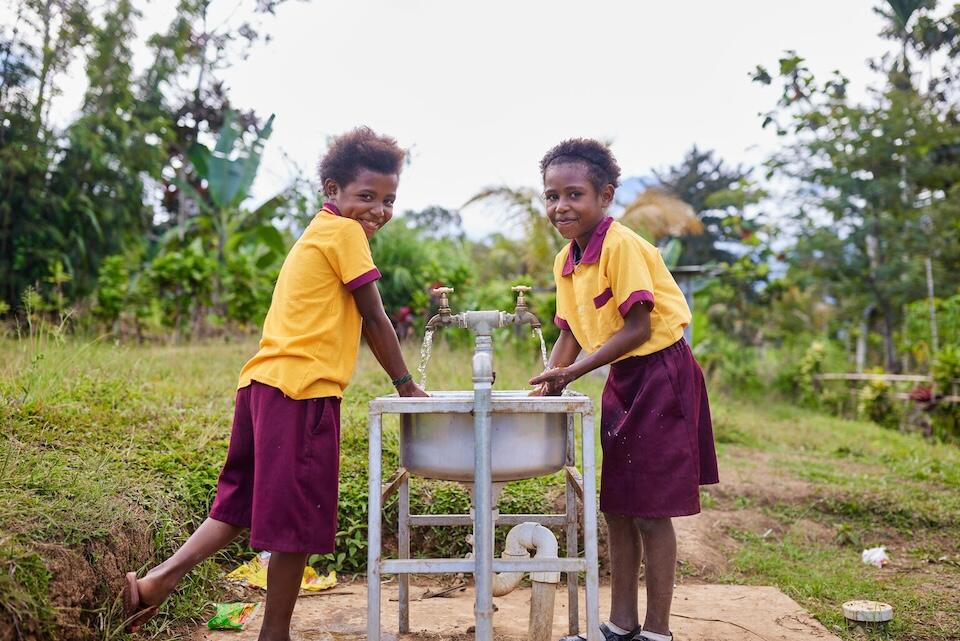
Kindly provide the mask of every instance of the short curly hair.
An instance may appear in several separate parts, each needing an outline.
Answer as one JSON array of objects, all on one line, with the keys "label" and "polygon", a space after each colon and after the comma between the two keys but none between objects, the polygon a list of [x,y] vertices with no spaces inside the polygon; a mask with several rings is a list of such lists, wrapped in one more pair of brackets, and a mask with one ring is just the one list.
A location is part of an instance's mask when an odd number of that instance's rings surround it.
[{"label": "short curly hair", "polygon": [[328,150],[319,163],[319,172],[322,190],[326,191],[325,184],[328,179],[334,180],[341,188],[355,179],[359,170],[364,168],[374,172],[386,174],[400,174],[407,153],[399,146],[394,138],[378,134],[368,127],[361,126],[334,138]]},{"label": "short curly hair", "polygon": [[546,170],[551,164],[582,163],[587,166],[589,181],[599,193],[607,184],[611,184],[616,188],[619,184],[621,170],[615,158],[607,146],[596,140],[584,138],[573,138],[563,141],[548,151],[540,161],[541,176],[545,179]]}]

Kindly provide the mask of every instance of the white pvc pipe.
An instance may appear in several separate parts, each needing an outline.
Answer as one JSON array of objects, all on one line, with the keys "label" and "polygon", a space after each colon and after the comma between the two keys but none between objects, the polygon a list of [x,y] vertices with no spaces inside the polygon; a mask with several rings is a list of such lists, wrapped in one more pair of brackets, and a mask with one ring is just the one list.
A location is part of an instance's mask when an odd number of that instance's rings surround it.
[{"label": "white pvc pipe", "polygon": [[[530,550],[536,550],[535,558],[558,558],[558,542],[552,531],[537,522],[525,522],[514,527],[509,531],[501,557],[505,559],[522,559],[530,557]],[[493,578],[493,596],[503,596],[514,590],[520,584],[524,572],[503,572],[496,574]],[[536,582],[556,584],[560,579],[560,572],[533,572],[530,579]]]}]

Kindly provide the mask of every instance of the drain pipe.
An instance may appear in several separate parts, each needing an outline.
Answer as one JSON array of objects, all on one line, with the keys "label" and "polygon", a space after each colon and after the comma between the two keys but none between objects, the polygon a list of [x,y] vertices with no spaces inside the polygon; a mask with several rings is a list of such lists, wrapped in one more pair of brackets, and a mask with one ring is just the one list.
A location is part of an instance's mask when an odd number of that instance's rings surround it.
[{"label": "drain pipe", "polygon": [[[531,578],[533,587],[530,609],[528,637],[531,641],[547,641],[551,639],[556,590],[556,585],[560,579],[560,572],[531,572]],[[547,527],[535,522],[526,522],[513,527],[508,533],[504,550],[501,557],[505,559],[517,559],[530,558],[529,550],[536,550],[535,558],[558,558],[558,543],[553,533]],[[511,592],[519,585],[523,576],[523,572],[504,572],[493,576],[493,596],[502,596]]]}]

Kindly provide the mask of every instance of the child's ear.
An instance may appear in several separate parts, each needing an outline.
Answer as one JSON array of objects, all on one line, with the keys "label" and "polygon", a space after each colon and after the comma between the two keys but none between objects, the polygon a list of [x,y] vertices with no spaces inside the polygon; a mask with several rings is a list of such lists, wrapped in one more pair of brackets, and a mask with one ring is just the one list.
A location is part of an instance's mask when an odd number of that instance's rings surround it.
[{"label": "child's ear", "polygon": [[339,186],[335,180],[331,178],[329,178],[324,181],[323,186],[323,190],[325,195],[329,198],[336,198],[338,194],[339,190]]},{"label": "child's ear", "polygon": [[601,202],[602,206],[605,208],[612,204],[614,197],[615,189],[612,184],[608,183],[600,192]]}]

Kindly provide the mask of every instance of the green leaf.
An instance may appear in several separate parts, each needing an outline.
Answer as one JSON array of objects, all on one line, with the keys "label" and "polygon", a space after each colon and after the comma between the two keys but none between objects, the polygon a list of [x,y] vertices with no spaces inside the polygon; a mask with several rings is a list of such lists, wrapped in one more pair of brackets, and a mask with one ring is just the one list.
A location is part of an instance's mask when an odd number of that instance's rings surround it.
[{"label": "green leaf", "polygon": [[256,230],[257,235],[262,242],[274,252],[281,256],[285,254],[286,249],[283,237],[276,228],[269,224],[260,226]]},{"label": "green leaf", "polygon": [[212,154],[208,148],[198,143],[194,143],[187,152],[187,157],[193,165],[196,172],[202,178],[207,179],[209,171],[209,160]]}]

